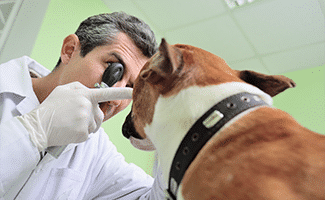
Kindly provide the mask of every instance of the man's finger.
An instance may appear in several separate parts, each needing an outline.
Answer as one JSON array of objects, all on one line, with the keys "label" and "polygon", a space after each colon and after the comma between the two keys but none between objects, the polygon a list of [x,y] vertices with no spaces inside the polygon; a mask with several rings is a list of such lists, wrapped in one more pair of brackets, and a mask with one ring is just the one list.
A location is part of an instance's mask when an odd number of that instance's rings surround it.
[{"label": "man's finger", "polygon": [[108,88],[92,89],[90,91],[90,95],[93,101],[98,103],[116,100],[128,99],[132,99],[132,95],[133,89],[124,87],[125,88],[119,87],[110,87],[112,88]]}]

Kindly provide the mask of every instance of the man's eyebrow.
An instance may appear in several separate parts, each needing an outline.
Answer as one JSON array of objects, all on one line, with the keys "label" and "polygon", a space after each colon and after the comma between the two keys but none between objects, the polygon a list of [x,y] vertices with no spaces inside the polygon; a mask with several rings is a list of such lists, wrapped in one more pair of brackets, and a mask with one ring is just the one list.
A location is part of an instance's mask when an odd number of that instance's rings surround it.
[{"label": "man's eyebrow", "polygon": [[118,53],[114,52],[113,52],[109,54],[117,58],[118,62],[122,64],[123,66],[124,67],[125,67],[125,63],[122,58]]}]

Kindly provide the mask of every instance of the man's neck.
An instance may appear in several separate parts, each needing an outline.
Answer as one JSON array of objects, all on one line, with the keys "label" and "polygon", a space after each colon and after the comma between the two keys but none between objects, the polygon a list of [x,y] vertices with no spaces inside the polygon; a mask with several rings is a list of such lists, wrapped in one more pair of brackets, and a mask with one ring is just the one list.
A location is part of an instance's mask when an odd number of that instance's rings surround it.
[{"label": "man's neck", "polygon": [[55,79],[55,74],[52,74],[53,72],[47,76],[40,78],[32,78],[32,84],[34,92],[35,93],[37,97],[39,102],[42,103],[54,89],[57,85],[56,77]]}]

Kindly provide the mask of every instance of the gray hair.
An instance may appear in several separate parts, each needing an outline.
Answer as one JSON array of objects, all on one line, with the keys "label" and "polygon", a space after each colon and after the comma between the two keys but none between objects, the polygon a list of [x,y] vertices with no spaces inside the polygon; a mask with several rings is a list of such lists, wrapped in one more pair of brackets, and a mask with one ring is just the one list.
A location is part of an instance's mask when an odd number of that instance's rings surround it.
[{"label": "gray hair", "polygon": [[[120,31],[126,34],[132,39],[135,44],[142,52],[145,56],[149,58],[156,53],[158,48],[155,36],[153,32],[147,24],[141,20],[133,16],[127,14],[123,12],[115,12],[113,13],[106,13],[92,16],[83,21],[79,26],[75,33],[78,37],[81,45],[81,49],[80,56],[84,57],[97,46],[101,46],[109,44],[112,44],[116,36]],[[61,62],[61,57],[56,66],[57,67]]]}]

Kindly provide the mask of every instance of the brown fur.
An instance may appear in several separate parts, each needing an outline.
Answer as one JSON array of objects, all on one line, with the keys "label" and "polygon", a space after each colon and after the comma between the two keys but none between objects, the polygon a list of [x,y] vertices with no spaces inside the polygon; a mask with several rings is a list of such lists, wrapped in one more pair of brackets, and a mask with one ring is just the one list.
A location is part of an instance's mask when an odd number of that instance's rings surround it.
[{"label": "brown fur", "polygon": [[[237,200],[244,199],[325,199],[325,136],[313,132],[301,126],[288,114],[276,108],[260,107],[241,118],[230,126],[220,131],[217,136],[210,140],[199,153],[188,169],[182,181],[183,193],[184,198],[196,200],[229,199]],[[136,129],[142,137],[146,137],[144,130],[145,124],[151,124],[155,105],[160,94],[167,97],[177,94],[183,89],[195,85],[200,86],[215,85],[230,82],[244,82],[254,85],[273,97],[288,88],[295,87],[295,83],[290,79],[284,76],[272,76],[250,71],[239,71],[231,69],[223,59],[199,48],[187,45],[169,45],[163,40],[158,53],[143,67],[135,83],[134,88],[132,115],[134,124]]]},{"label": "brown fur", "polygon": [[240,119],[233,125],[225,129],[219,133],[218,137],[213,138],[200,152],[197,157],[188,169],[183,179],[183,194],[186,199],[303,199],[325,199],[325,140],[324,136],[315,133],[301,126],[288,114],[280,110],[266,107],[263,107],[250,113],[246,116]]}]

